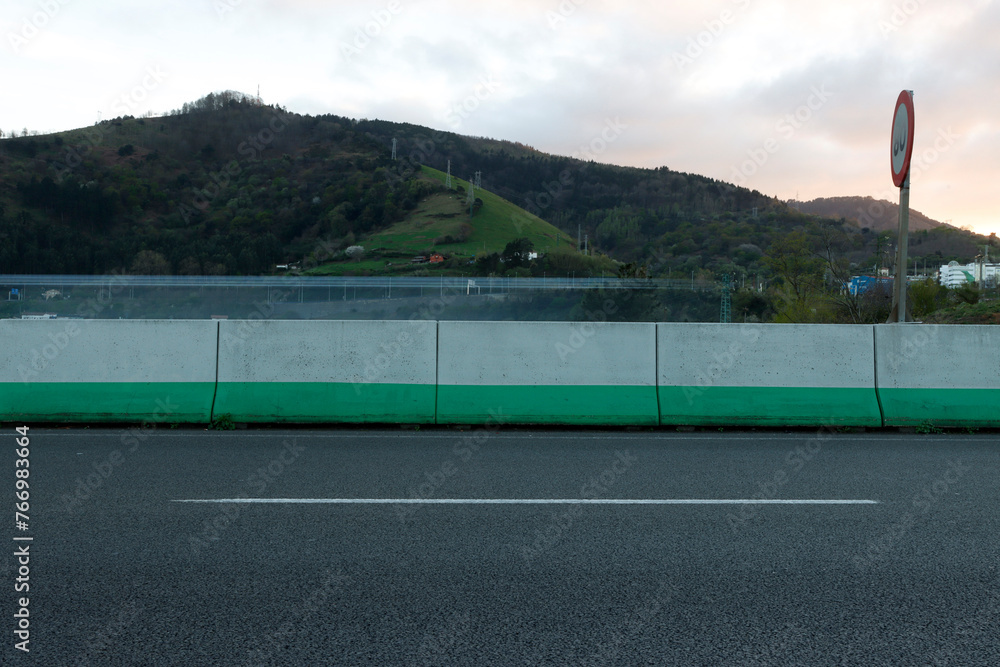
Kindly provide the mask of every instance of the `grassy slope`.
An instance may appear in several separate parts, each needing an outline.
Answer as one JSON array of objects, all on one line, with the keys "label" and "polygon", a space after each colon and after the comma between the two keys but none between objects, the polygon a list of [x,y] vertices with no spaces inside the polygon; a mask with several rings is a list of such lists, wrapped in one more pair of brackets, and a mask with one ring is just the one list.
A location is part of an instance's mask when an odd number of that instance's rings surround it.
[{"label": "grassy slope", "polygon": [[[559,246],[572,248],[576,243],[570,236],[549,223],[485,189],[475,191],[475,196],[483,201],[483,206],[472,219],[473,233],[469,240],[463,243],[439,246],[445,252],[463,255],[474,255],[478,252],[500,252],[510,240],[523,237],[530,239],[538,252],[547,252]],[[424,166],[422,173],[445,184],[447,176],[443,172]],[[464,219],[462,223],[468,221],[464,196],[458,197]],[[453,177],[453,182],[467,190],[470,185],[467,181]]]},{"label": "grassy slope", "polygon": [[935,311],[923,319],[924,323],[945,324],[995,324],[1000,325],[1000,301],[983,301],[977,304],[963,304]]},{"label": "grassy slope", "polygon": [[[480,188],[475,194],[484,203],[470,221],[465,195],[441,193],[430,196],[421,202],[405,220],[360,242],[370,254],[395,257],[425,254],[432,251],[451,257],[473,257],[479,252],[501,252],[509,241],[522,237],[530,239],[538,252],[546,252],[557,247],[574,248],[575,241],[557,228],[500,197]],[[360,262],[339,262],[322,266],[310,272],[319,275],[337,275],[347,271],[355,272],[368,271],[386,273],[411,270],[408,259],[394,261],[396,271],[387,268],[384,260],[370,258]],[[458,237],[462,227],[469,223],[473,230],[467,241],[435,244],[435,240],[448,236]],[[442,184],[446,183],[446,174],[423,165],[422,177],[436,180]],[[469,182],[453,177],[453,182],[467,190]]]}]

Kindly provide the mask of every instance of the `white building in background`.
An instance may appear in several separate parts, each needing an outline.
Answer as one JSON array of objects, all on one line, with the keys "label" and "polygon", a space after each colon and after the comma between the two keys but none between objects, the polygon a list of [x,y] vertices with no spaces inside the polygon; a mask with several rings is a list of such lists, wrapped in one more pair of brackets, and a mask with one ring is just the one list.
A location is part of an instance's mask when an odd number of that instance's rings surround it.
[{"label": "white building in background", "polygon": [[978,262],[960,266],[957,262],[953,261],[946,265],[942,266],[939,273],[939,281],[941,285],[951,288],[959,287],[966,284],[991,285],[996,285],[1000,276],[1000,264],[992,263]]}]

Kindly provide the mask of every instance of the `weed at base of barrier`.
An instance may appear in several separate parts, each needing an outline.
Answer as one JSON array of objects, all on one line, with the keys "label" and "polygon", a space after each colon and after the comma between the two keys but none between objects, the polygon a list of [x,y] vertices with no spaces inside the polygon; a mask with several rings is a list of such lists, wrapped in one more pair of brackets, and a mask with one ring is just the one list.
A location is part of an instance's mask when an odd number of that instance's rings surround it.
[{"label": "weed at base of barrier", "polygon": [[919,434],[940,434],[944,433],[943,429],[939,428],[929,421],[925,421],[915,427],[915,432]]},{"label": "weed at base of barrier", "polygon": [[234,430],[236,426],[230,413],[224,413],[219,415],[212,420],[211,428],[215,430]]}]

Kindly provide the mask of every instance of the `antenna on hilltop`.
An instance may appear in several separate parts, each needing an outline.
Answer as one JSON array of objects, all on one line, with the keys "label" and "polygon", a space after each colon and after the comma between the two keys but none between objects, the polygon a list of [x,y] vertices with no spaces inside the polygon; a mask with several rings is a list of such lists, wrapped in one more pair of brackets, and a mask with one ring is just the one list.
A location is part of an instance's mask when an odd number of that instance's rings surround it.
[{"label": "antenna on hilltop", "polygon": [[451,173],[451,162],[452,161],[448,160],[447,172],[446,183],[446,188],[450,190],[453,189],[453,185]]},{"label": "antenna on hilltop", "polygon": [[392,142],[392,159],[394,162],[397,158],[397,139],[393,137]]}]

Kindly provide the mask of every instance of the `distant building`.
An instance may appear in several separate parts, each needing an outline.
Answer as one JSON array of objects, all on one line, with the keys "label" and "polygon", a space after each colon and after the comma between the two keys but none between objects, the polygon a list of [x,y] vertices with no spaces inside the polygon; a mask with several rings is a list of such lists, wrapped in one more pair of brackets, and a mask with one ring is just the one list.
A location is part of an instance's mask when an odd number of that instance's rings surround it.
[{"label": "distant building", "polygon": [[941,266],[939,273],[939,281],[941,285],[950,288],[955,288],[966,284],[995,285],[1000,277],[1000,264],[994,263],[976,262],[960,266],[957,262],[953,261],[947,265]]},{"label": "distant building", "polygon": [[21,319],[30,320],[44,320],[55,319],[59,316],[55,313],[45,313],[27,312],[21,314]]}]

